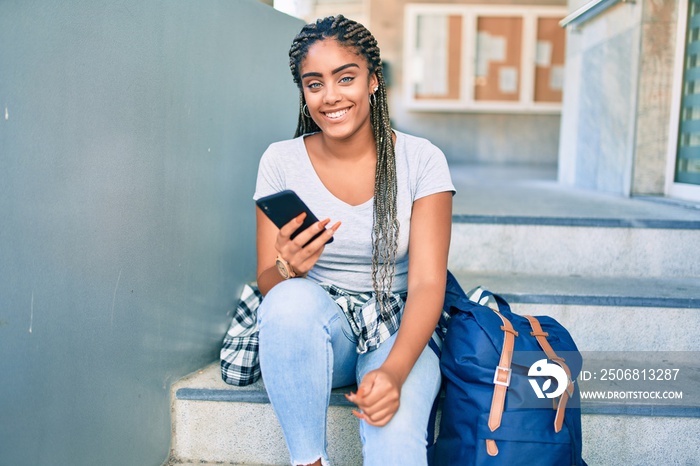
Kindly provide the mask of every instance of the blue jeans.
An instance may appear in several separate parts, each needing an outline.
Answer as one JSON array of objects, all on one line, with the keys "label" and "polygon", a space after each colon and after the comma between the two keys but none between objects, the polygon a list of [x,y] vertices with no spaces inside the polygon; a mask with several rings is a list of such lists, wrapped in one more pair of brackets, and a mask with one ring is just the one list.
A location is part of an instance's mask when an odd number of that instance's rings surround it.
[{"label": "blue jeans", "polygon": [[[326,450],[326,421],[331,389],[358,383],[365,374],[380,367],[385,360],[395,340],[396,334],[375,350],[361,355],[356,354],[356,340],[341,309],[319,285],[309,280],[296,278],[280,283],[267,294],[258,310],[259,340],[259,356],[263,379],[273,408],[282,428],[293,465],[309,464],[321,458],[323,465],[330,465]],[[360,420],[360,432],[365,466],[401,465],[406,466],[427,466],[427,425],[433,402],[438,393],[441,381],[438,357],[427,345],[401,389],[400,409],[385,427],[373,427]]]}]

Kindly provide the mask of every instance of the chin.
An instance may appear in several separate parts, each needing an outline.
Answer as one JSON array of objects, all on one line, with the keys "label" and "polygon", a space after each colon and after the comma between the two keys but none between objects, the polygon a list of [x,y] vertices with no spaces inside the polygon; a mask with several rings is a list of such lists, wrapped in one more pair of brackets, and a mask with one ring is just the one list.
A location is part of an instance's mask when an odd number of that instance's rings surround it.
[{"label": "chin", "polygon": [[351,137],[358,132],[354,130],[343,128],[337,127],[333,127],[329,128],[327,127],[323,129],[324,134],[329,137],[335,139],[347,139]]}]

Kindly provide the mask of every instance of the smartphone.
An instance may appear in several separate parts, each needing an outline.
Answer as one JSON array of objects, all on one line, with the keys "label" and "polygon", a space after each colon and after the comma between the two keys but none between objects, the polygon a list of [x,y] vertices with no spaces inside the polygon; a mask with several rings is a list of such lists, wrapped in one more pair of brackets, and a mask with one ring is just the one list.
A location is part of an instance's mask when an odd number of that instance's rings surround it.
[{"label": "smartphone", "polygon": [[[259,199],[255,203],[261,210],[279,229],[305,211],[306,215],[301,226],[290,236],[292,240],[300,233],[319,220],[293,190],[285,190]],[[325,228],[305,244],[305,246],[325,232]],[[331,236],[327,243],[332,242],[334,238]]]}]

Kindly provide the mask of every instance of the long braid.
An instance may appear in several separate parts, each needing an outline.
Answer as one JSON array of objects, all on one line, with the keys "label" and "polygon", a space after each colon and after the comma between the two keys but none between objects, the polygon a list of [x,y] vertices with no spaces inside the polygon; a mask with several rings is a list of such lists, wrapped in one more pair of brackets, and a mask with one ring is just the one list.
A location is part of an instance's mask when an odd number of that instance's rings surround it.
[{"label": "long braid", "polygon": [[379,87],[375,94],[376,103],[371,108],[371,118],[377,149],[377,163],[375,175],[373,245],[372,268],[372,278],[374,290],[380,303],[382,314],[387,310],[389,295],[393,282],[399,234],[399,223],[397,219],[397,186],[395,152],[389,116],[385,82],[381,68],[377,68],[376,72],[379,83]]},{"label": "long braid", "polygon": [[376,40],[364,26],[354,21],[340,15],[321,19],[303,27],[301,31],[295,38],[289,51],[290,67],[294,80],[300,90],[300,102],[298,124],[294,137],[321,130],[317,124],[304,113],[305,100],[301,86],[300,66],[310,46],[316,42],[328,38],[336,39],[342,45],[352,47],[367,60],[370,75],[375,72],[378,81],[378,88],[374,95],[370,109],[370,118],[376,145],[377,159],[374,188],[374,210],[372,240],[372,283],[382,314],[385,318],[388,312],[389,298],[393,283],[399,234],[399,223],[397,219],[397,185],[395,152],[389,115],[386,84],[383,74],[379,48]]}]

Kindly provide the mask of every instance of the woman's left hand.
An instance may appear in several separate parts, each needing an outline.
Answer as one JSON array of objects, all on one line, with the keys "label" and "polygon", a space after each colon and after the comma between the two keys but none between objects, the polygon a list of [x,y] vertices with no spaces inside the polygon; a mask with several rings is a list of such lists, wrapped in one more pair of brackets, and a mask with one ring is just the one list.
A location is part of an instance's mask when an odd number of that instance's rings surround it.
[{"label": "woman's left hand", "polygon": [[393,417],[399,408],[400,400],[401,385],[397,377],[388,371],[380,367],[379,369],[367,373],[363,378],[356,393],[351,393],[346,396],[348,400],[356,404],[361,411],[359,412],[353,410],[353,414],[373,426],[381,427],[387,424]]}]

